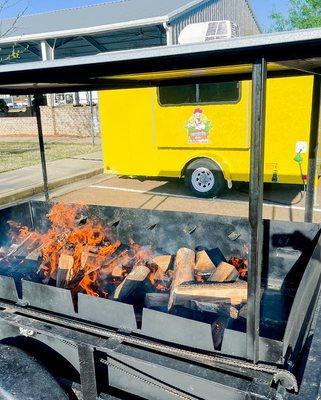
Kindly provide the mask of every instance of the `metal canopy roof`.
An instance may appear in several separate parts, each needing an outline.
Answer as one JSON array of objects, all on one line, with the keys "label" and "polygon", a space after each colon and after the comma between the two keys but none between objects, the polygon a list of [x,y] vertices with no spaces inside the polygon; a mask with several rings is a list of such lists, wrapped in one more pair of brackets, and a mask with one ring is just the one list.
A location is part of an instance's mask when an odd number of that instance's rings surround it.
[{"label": "metal canopy roof", "polygon": [[[9,19],[1,21],[0,28],[0,52],[1,64],[37,61],[48,58],[55,59],[93,55],[104,52],[165,45],[175,37],[175,24],[183,18],[200,9],[205,9],[211,4],[228,16],[227,7],[236,8],[236,3],[230,4],[228,0],[117,0],[112,2],[77,8],[61,10],[52,12],[23,16],[16,19]],[[242,7],[248,7],[249,13],[257,23],[252,10],[247,0],[242,0]],[[13,47],[20,57],[11,57]]]},{"label": "metal canopy roof", "polygon": [[0,67],[0,93],[60,92],[65,91],[122,88],[165,85],[204,80],[233,80],[250,79],[252,68],[251,64],[259,57],[266,57],[270,76],[279,76],[309,74],[319,74],[321,70],[321,28],[301,31],[271,34],[217,41],[200,44],[159,47],[127,51],[105,53],[99,55],[51,61],[8,65]]},{"label": "metal canopy roof", "polygon": [[[206,2],[210,0],[164,0],[160,1],[144,0],[120,0],[111,2],[76,8],[60,10],[52,12],[23,16],[17,19],[9,19],[1,21],[0,31],[1,63],[17,63],[41,60],[40,42],[45,40],[54,51],[54,59],[91,55],[101,52],[162,45],[166,44],[166,31],[163,25]],[[13,45],[20,53],[19,57],[6,59],[12,50]]]},{"label": "metal canopy roof", "polygon": [[[21,17],[15,26],[13,32],[11,30],[6,36],[15,36],[17,40],[22,39],[21,36],[32,35],[39,35],[44,38],[48,39],[51,35],[56,38],[59,31],[61,36],[68,36],[68,32],[74,35],[76,30],[81,31],[95,27],[100,27],[105,30],[108,25],[112,28],[118,25],[128,23],[137,26],[137,22],[142,21],[153,23],[158,23],[168,21],[172,18],[184,12],[188,9],[206,1],[206,0],[137,0],[123,0],[77,8],[68,9],[45,13],[31,15]],[[3,20],[1,25],[2,32],[6,32],[14,23],[14,19]],[[6,40],[2,38],[2,43]]]}]

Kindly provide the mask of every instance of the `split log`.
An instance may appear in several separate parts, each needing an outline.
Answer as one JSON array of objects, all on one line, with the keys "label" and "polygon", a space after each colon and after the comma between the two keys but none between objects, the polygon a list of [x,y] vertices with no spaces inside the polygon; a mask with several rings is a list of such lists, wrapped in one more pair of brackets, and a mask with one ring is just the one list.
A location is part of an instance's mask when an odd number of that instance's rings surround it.
[{"label": "split log", "polygon": [[221,262],[218,266],[215,271],[210,277],[208,280],[210,282],[235,282],[239,276],[238,272],[234,266],[225,262]]},{"label": "split log", "polygon": [[173,261],[173,257],[170,255],[161,255],[156,257],[152,260],[154,264],[156,264],[163,272],[164,273],[169,269]]},{"label": "split log", "polygon": [[103,279],[107,279],[111,276],[112,276],[114,270],[119,272],[121,267],[131,268],[136,261],[136,256],[132,255],[130,251],[126,250],[123,251],[118,255],[108,256],[106,260],[105,258],[101,272],[101,276]]},{"label": "split log", "polygon": [[58,269],[56,279],[56,286],[62,288],[66,288],[72,277],[73,270],[74,260],[73,256],[66,254],[61,254],[61,255],[59,259]]},{"label": "split log", "polygon": [[112,273],[112,277],[115,278],[121,279],[123,277],[124,271],[122,266],[120,265],[115,265],[117,266],[113,267]]},{"label": "split log", "polygon": [[196,254],[196,261],[195,272],[198,274],[207,274],[207,273],[211,274],[215,272],[216,268],[216,267],[210,258],[205,250],[201,250],[203,251],[198,251]]},{"label": "split log", "polygon": [[247,302],[247,284],[244,280],[232,283],[225,282],[223,283],[206,283],[202,284],[192,283],[179,286],[174,289],[172,295],[173,305],[180,305],[184,306],[188,301],[209,302],[213,303],[222,302],[228,303],[232,305],[238,305]]},{"label": "split log", "polygon": [[144,265],[136,265],[133,269],[127,276],[123,281],[117,288],[114,294],[114,300],[124,301],[128,300],[133,293],[140,288],[142,283],[146,280],[151,272],[149,268]]},{"label": "split log", "polygon": [[84,272],[87,275],[101,268],[105,260],[105,257],[89,252],[83,252],[81,255],[81,268]]},{"label": "split log", "polygon": [[145,297],[145,305],[147,308],[156,309],[162,309],[166,310],[168,305],[169,298],[169,294],[167,293],[147,293]]},{"label": "split log", "polygon": [[191,309],[196,311],[214,313],[220,315],[218,316],[226,317],[234,319],[238,319],[238,310],[233,306],[231,304],[219,302],[215,303],[201,302],[194,300],[189,300],[184,306]]},{"label": "split log", "polygon": [[195,253],[193,250],[186,248],[182,248],[178,250],[175,259],[173,280],[172,281],[169,301],[168,304],[168,310],[172,309],[173,303],[173,299],[174,293],[177,287],[181,284],[185,282],[189,282],[194,281],[195,259]]}]

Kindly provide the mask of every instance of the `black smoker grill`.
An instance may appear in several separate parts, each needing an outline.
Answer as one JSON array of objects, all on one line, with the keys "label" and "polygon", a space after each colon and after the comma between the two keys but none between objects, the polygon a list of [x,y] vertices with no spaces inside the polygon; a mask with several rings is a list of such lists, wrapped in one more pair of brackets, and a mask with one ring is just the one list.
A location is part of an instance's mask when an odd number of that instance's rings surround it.
[{"label": "black smoker grill", "polygon": [[[62,399],[66,397],[52,377],[58,377],[64,386],[81,384],[79,391],[85,400],[108,398],[185,399],[317,399],[321,397],[320,382],[321,314],[317,312],[320,283],[320,258],[319,225],[312,224],[316,173],[321,91],[321,29],[247,37],[182,46],[168,46],[46,62],[27,63],[0,67],[0,93],[34,94],[44,186],[45,199],[50,199],[39,104],[39,94],[86,90],[117,89],[230,81],[252,80],[251,168],[249,198],[249,220],[223,217],[109,208],[90,208],[115,222],[115,233],[123,240],[129,233],[142,244],[155,244],[173,253],[182,245],[219,245],[226,256],[239,254],[243,243],[250,243],[248,282],[248,309],[245,334],[244,327],[231,325],[225,331],[221,351],[215,351],[209,326],[203,322],[148,310],[143,311],[142,320],[138,321],[132,307],[128,305],[81,295],[78,300],[78,310],[74,310],[69,292],[14,277],[2,276],[0,280],[2,346],[0,353],[0,394],[8,388],[19,398]],[[263,193],[264,147],[267,78],[308,75],[314,76],[305,218],[306,224],[263,221]],[[9,217],[35,227],[41,225],[48,206],[44,203],[29,203],[1,211],[1,230]],[[38,363],[17,346],[27,349],[46,365],[52,374],[41,368]],[[241,235],[234,243],[227,237],[233,231]],[[2,231],[1,240],[7,239]]]},{"label": "black smoker grill", "polygon": [[[79,382],[85,399],[108,398],[132,398],[136,395],[148,399],[213,399],[213,392],[220,399],[272,399],[291,398],[310,399],[318,379],[314,366],[320,355],[321,321],[316,319],[321,277],[320,244],[320,226],[316,224],[272,221],[264,221],[264,250],[259,350],[259,364],[247,362],[245,325],[232,323],[225,329],[221,351],[216,351],[214,347],[211,326],[206,323],[144,308],[141,321],[136,318],[133,306],[113,301],[80,294],[76,311],[69,291],[23,279],[24,274],[5,272],[0,264],[0,337],[4,346],[9,344],[8,351],[20,363],[32,364],[25,353],[16,353],[18,348],[28,349],[64,386],[77,388]],[[249,243],[249,225],[247,219],[194,214],[89,206],[88,213],[108,222],[116,237],[125,243],[130,238],[143,245],[152,245],[174,254],[182,246],[196,247],[201,244],[209,248],[220,246],[225,255],[241,255],[245,244]],[[13,220],[40,231],[46,228],[49,203],[31,202],[4,209],[0,212],[1,245],[6,242],[7,220]],[[53,378],[37,364],[36,368],[42,379],[31,388],[34,394]],[[51,398],[64,398],[55,385],[50,383]],[[12,372],[6,368],[0,378],[3,388]],[[21,382],[22,393],[31,386]],[[238,239],[230,240],[232,231],[237,233]]]}]

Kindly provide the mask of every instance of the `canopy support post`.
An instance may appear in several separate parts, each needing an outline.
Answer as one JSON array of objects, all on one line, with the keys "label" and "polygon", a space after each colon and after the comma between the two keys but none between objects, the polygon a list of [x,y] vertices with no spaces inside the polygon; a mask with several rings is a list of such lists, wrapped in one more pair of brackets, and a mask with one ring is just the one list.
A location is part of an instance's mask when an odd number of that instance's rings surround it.
[{"label": "canopy support post", "polygon": [[45,153],[42,124],[41,120],[40,103],[40,95],[35,93],[34,98],[34,105],[37,123],[38,135],[39,145],[41,160],[43,179],[44,193],[46,201],[49,201],[49,196],[48,179],[46,162]]},{"label": "canopy support post", "polygon": [[255,363],[259,361],[259,335],[260,313],[261,289],[261,278],[263,246],[263,194],[264,172],[264,147],[265,131],[266,97],[267,65],[264,57],[256,60],[253,66],[252,79],[252,122],[251,145],[251,169],[249,199],[249,217],[251,233],[251,241],[248,280],[248,299],[247,328],[247,358]]},{"label": "canopy support post", "polygon": [[305,222],[313,222],[313,213],[315,198],[315,186],[317,163],[318,139],[319,134],[320,118],[320,111],[321,83],[321,78],[318,74],[314,76],[313,93],[312,104],[310,133],[309,154],[308,170],[307,179],[307,189],[305,207]]}]

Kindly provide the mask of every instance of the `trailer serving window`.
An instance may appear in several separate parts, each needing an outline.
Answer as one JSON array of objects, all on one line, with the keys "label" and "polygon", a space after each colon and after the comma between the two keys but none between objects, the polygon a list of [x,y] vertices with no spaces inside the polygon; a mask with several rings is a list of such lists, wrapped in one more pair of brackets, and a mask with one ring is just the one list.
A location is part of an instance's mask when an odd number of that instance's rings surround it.
[{"label": "trailer serving window", "polygon": [[163,86],[158,89],[158,98],[161,106],[181,105],[204,104],[237,103],[240,99],[241,86],[240,82],[223,82],[221,83],[208,83],[174,86]]}]

